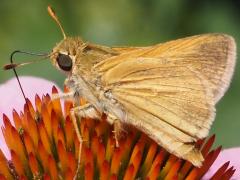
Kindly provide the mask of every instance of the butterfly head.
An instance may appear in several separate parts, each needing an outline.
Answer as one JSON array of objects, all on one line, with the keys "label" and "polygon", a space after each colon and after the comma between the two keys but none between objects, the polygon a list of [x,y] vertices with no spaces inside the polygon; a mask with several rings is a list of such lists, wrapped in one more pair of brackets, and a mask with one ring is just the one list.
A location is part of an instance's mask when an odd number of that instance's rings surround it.
[{"label": "butterfly head", "polygon": [[76,62],[76,57],[78,52],[81,52],[81,49],[84,45],[83,41],[78,37],[74,38],[70,37],[68,37],[64,39],[53,48],[50,58],[54,66],[58,69],[68,74],[71,73],[72,70]]},{"label": "butterfly head", "polygon": [[75,66],[75,62],[77,54],[79,51],[84,45],[83,41],[78,37],[75,38],[71,37],[67,37],[61,24],[58,18],[53,10],[49,5],[48,7],[48,13],[57,24],[59,27],[61,31],[63,36],[63,40],[58,43],[53,49],[51,55],[50,53],[50,58],[54,66],[58,69],[62,71],[67,74],[71,74],[72,71]]}]

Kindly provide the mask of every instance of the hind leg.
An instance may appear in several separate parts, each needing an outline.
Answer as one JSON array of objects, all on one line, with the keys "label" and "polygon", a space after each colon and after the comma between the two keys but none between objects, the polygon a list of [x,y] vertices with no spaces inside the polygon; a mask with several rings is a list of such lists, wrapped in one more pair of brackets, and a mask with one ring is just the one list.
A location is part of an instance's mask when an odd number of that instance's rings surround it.
[{"label": "hind leg", "polygon": [[115,141],[116,147],[119,147],[119,141],[121,137],[123,132],[125,132],[124,128],[123,130],[123,125],[121,121],[115,116],[111,114],[108,114],[107,116],[107,120],[110,124],[114,124],[113,125],[114,130],[113,130]]}]

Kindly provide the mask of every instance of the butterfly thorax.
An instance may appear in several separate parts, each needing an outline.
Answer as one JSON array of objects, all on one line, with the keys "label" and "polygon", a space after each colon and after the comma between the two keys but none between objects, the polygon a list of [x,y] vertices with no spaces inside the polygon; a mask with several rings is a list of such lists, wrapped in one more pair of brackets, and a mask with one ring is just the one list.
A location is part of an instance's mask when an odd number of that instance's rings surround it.
[{"label": "butterfly thorax", "polygon": [[85,42],[83,42],[81,38],[77,37],[73,38],[69,37],[57,44],[52,53],[51,58],[53,64],[67,75],[67,80],[66,78],[65,85],[73,92],[78,92],[82,96],[86,97],[87,100],[101,109],[100,105],[97,105],[98,100],[100,95],[100,91],[102,90],[101,84],[99,80],[98,74],[92,70],[93,66],[106,59],[119,54],[118,52],[109,47],[102,46]]}]

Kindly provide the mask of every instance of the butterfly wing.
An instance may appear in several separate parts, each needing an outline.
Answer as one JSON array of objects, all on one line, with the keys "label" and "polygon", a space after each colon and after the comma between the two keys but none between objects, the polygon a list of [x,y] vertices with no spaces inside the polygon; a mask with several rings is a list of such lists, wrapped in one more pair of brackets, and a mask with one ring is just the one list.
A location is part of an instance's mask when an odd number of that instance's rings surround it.
[{"label": "butterfly wing", "polygon": [[200,166],[203,159],[200,152],[193,145],[196,140],[207,136],[215,114],[214,104],[220,97],[226,89],[232,75],[234,63],[234,42],[230,37],[223,35],[203,35],[178,40],[151,47],[137,49],[113,58],[105,60],[95,66],[94,70],[101,74],[101,82],[105,88],[111,90],[113,96],[124,108],[128,116],[126,123],[133,125],[144,132],[170,152],[178,156],[188,160],[197,166]]},{"label": "butterfly wing", "polygon": [[123,53],[122,55],[104,60],[95,66],[94,69],[100,71],[98,72],[103,72],[107,71],[116,65],[124,61],[128,58],[132,57],[133,58],[141,57],[162,59],[173,65],[188,66],[192,67],[196,71],[198,71],[209,84],[208,88],[212,90],[214,97],[215,103],[219,101],[229,86],[234,69],[235,65],[236,53],[236,45],[234,39],[230,36],[222,34],[206,34],[204,35],[200,35],[194,36],[172,41],[149,47],[129,48],[129,50],[126,48],[116,48],[116,50]]}]

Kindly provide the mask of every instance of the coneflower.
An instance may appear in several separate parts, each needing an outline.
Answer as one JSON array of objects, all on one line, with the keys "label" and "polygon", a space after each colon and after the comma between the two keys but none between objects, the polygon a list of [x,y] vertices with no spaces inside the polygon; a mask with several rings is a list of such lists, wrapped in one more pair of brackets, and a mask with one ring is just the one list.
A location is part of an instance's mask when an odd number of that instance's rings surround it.
[{"label": "coneflower", "polygon": [[[28,99],[23,110],[19,114],[13,109],[13,125],[6,115],[3,115],[4,126],[2,130],[11,158],[8,160],[0,149],[0,180],[7,179],[73,179],[77,168],[79,144],[72,122],[69,116],[69,111],[73,106],[71,102],[67,101],[64,102],[64,107],[62,110],[60,100],[51,100],[51,96],[47,94],[40,98],[37,94],[35,97],[35,107]],[[113,127],[106,122],[106,117],[104,114],[101,120],[88,119],[84,118],[79,121],[79,128],[84,140],[82,152],[80,170],[78,174],[78,179],[109,179],[113,180],[118,179],[130,180],[139,178],[152,180],[157,179],[201,179],[212,165],[221,151],[221,147],[211,150],[215,137],[214,135],[207,139],[200,140],[195,144],[201,151],[205,159],[201,168],[194,167],[192,164],[173,155],[167,152],[144,134],[133,127],[128,130],[120,140],[119,147],[115,147],[115,141],[113,131]],[[229,160],[219,168],[210,179],[230,179],[235,171],[234,167],[229,167]],[[58,93],[56,88],[52,87],[52,94]]]}]

